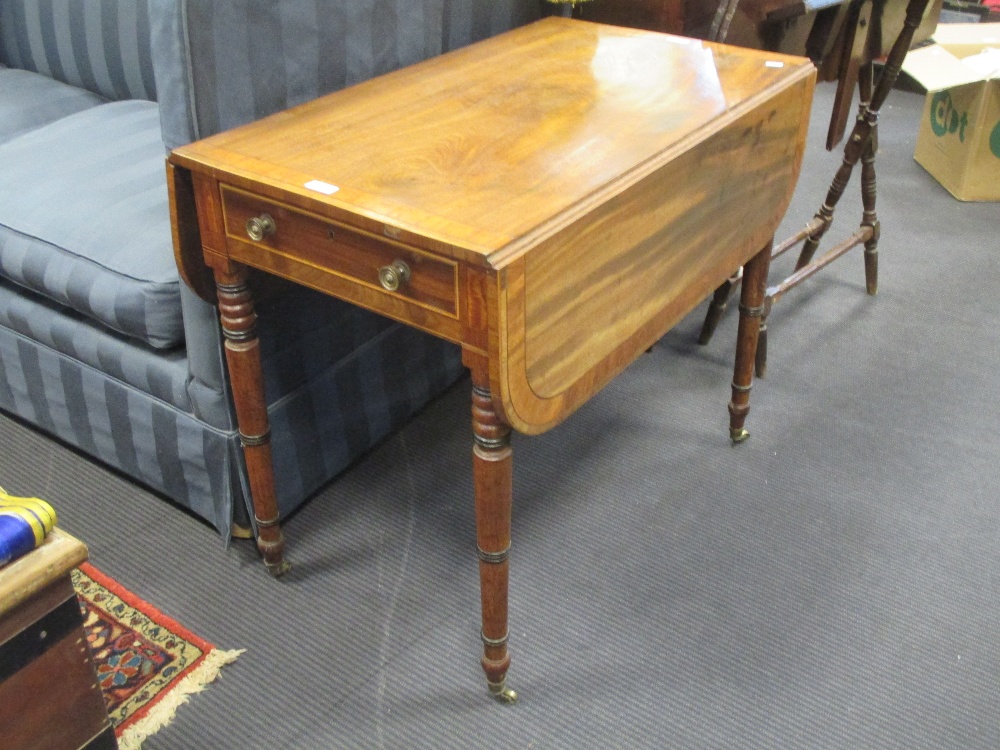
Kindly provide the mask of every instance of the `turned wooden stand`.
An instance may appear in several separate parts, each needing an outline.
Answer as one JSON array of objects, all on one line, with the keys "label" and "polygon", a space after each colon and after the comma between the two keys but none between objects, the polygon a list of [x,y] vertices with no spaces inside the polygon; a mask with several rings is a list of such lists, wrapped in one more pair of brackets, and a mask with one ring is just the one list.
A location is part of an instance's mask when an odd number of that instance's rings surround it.
[{"label": "turned wooden stand", "polygon": [[185,280],[207,300],[218,300],[239,425],[248,465],[261,553],[275,575],[288,569],[278,517],[252,296],[246,282],[249,267],[314,288],[459,344],[472,375],[472,455],[482,612],[483,666],[492,695],[509,702],[516,697],[506,686],[512,489],[511,429],[537,435],[564,420],[669,330],[740,265],[747,269],[731,406],[731,434],[743,435],[772,236],[787,207],[801,162],[815,72],[808,60],[553,17],[179,149],[168,160],[177,261]]},{"label": "turned wooden stand", "polygon": [[[780,243],[773,249],[772,260],[798,245],[802,247],[793,273],[778,283],[768,287],[764,297],[755,367],[757,377],[766,376],[767,356],[767,319],[774,303],[785,294],[855,247],[864,246],[864,263],[867,294],[874,296],[878,288],[878,247],[880,227],[876,211],[876,177],[875,162],[878,145],[877,121],[880,109],[897,79],[906,54],[923,19],[930,0],[909,0],[903,25],[891,49],[873,92],[873,60],[881,48],[881,25],[872,22],[872,0],[855,0],[848,6],[837,93],[826,147],[831,150],[843,136],[843,122],[856,84],[860,95],[859,112],[844,149],[843,161],[833,179],[825,200],[815,215],[799,232]],[[863,211],[859,229],[818,258],[814,257],[821,241],[833,222],[835,209],[847,186],[859,159],[861,163],[861,187]],[[741,281],[747,269],[740,269],[715,290],[697,342],[703,345],[709,342],[725,310],[733,287]]]}]

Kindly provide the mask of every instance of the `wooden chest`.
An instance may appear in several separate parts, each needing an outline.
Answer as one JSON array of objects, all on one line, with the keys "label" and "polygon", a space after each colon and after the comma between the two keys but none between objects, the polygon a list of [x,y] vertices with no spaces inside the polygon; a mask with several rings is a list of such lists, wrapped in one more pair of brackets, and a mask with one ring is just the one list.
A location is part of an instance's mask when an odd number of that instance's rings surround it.
[{"label": "wooden chest", "polygon": [[88,558],[85,544],[56,528],[39,548],[0,570],[0,745],[6,750],[103,750],[118,748],[87,645],[82,618],[70,577],[71,570]]}]

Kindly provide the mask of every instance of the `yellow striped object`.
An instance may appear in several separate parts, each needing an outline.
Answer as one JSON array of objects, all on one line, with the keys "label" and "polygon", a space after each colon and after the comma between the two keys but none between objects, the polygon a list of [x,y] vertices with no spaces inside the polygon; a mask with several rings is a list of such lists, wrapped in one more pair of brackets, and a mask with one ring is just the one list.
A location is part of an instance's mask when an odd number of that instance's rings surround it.
[{"label": "yellow striped object", "polygon": [[0,488],[0,567],[40,545],[57,523],[57,513],[50,504],[38,498],[30,497],[15,497]]}]

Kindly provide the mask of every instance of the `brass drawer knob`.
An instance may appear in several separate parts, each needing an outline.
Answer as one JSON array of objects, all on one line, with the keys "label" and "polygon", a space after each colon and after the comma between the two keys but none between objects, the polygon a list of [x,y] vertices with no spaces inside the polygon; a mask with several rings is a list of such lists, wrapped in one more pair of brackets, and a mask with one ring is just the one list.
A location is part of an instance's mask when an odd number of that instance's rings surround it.
[{"label": "brass drawer knob", "polygon": [[249,219],[246,223],[246,230],[249,237],[255,241],[260,241],[276,232],[276,224],[273,218],[267,214],[260,214],[262,215]]},{"label": "brass drawer knob", "polygon": [[388,291],[396,291],[403,285],[409,281],[411,273],[407,264],[401,260],[395,260],[390,264],[380,268],[378,273],[380,285]]}]

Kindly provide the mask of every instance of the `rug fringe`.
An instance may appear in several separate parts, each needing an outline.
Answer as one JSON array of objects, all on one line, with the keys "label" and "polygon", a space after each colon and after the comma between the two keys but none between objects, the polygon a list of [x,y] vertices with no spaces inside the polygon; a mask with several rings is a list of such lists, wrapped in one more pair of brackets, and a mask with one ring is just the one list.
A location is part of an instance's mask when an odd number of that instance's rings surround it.
[{"label": "rug fringe", "polygon": [[246,649],[232,650],[213,649],[196,668],[174,687],[157,703],[149,711],[143,718],[126,728],[118,740],[120,750],[140,750],[144,740],[162,728],[171,723],[178,708],[189,701],[189,696],[202,691],[219,676],[222,667],[233,662]]}]

